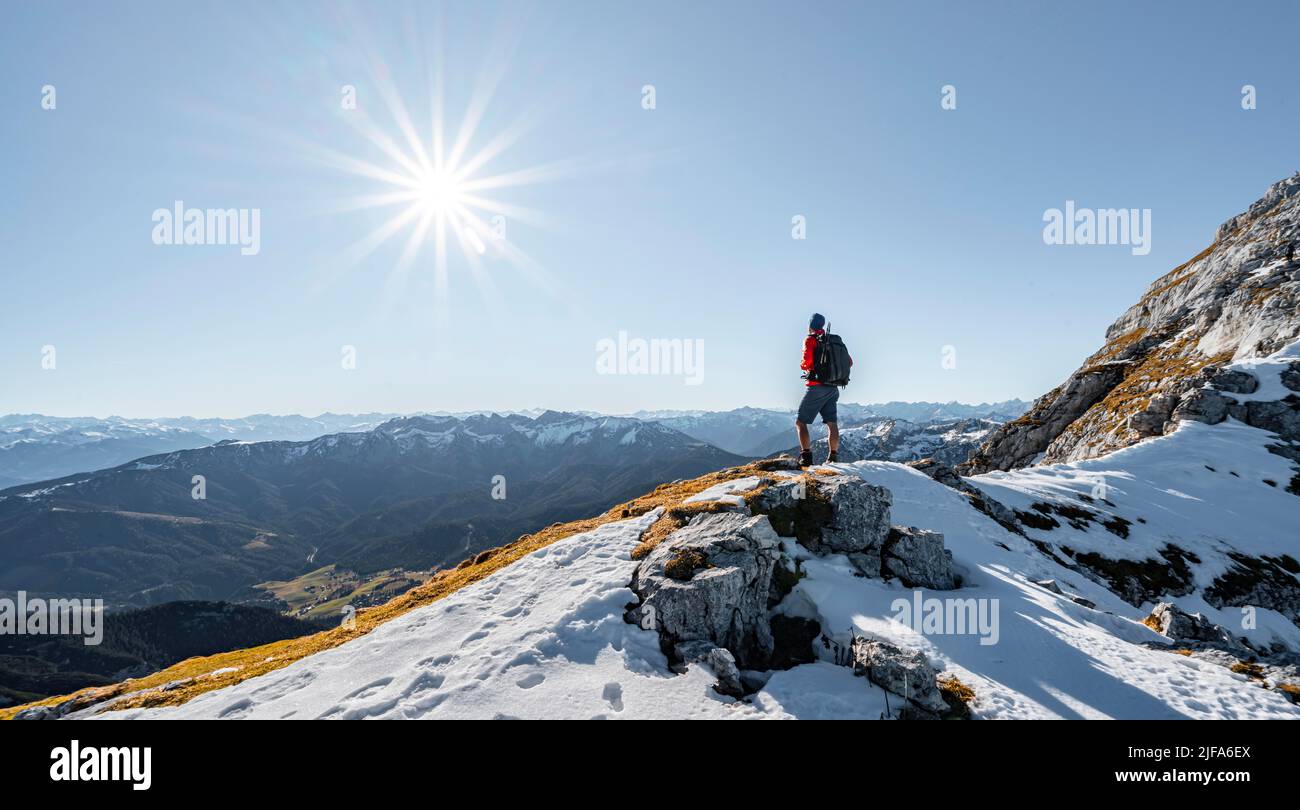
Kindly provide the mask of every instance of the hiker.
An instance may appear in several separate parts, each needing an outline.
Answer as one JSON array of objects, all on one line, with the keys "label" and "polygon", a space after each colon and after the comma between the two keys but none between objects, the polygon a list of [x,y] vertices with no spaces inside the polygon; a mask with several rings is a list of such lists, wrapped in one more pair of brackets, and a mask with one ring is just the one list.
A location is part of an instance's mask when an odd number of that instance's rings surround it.
[{"label": "hiker", "polygon": [[837,403],[839,396],[839,387],[847,384],[852,360],[839,336],[827,333],[825,317],[815,312],[809,323],[808,333],[804,342],[801,367],[806,384],[805,393],[797,412],[796,425],[801,451],[799,463],[802,468],[812,465],[811,442],[808,425],[820,415],[829,432],[828,443],[829,449],[826,464],[838,461],[839,433],[837,419]]}]

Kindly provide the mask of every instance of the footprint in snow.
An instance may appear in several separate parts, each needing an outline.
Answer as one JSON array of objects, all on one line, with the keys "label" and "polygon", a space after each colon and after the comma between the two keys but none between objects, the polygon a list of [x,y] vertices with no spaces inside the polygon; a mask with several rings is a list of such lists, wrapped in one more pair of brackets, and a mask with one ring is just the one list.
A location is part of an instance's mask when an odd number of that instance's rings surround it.
[{"label": "footprint in snow", "polygon": [[546,679],[545,675],[538,673],[532,673],[522,678],[517,682],[517,686],[522,689],[531,689],[543,683]]},{"label": "footprint in snow", "polygon": [[345,696],[345,700],[359,700],[367,698],[375,694],[393,681],[393,677],[384,677],[358,688]]},{"label": "footprint in snow", "polygon": [[613,711],[617,712],[621,712],[624,707],[622,699],[622,685],[614,681],[606,684],[602,693],[602,698],[608,702]]}]

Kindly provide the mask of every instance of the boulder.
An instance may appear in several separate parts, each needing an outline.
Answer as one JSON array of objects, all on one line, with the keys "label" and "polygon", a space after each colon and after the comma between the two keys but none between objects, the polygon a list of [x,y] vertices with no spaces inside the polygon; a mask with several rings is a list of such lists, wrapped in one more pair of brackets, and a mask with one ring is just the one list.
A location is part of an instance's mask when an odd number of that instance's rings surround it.
[{"label": "boulder", "polygon": [[1300,361],[1290,363],[1287,369],[1281,372],[1280,379],[1281,383],[1287,388],[1291,390],[1300,392]]},{"label": "boulder", "polygon": [[766,517],[728,513],[702,514],[668,536],[640,563],[631,585],[642,601],[628,616],[635,622],[658,629],[666,651],[683,642],[704,641],[731,651],[738,665],[747,669],[765,669],[774,647],[767,613],[773,570],[780,556],[779,538]]},{"label": "boulder", "polygon": [[684,664],[699,663],[709,668],[718,679],[715,689],[722,694],[738,698],[744,696],[744,689],[741,680],[741,675],[735,659],[731,652],[706,641],[691,641],[676,645],[675,650],[676,655]]},{"label": "boulder", "polygon": [[13,719],[18,720],[56,720],[60,718],[60,714],[56,708],[48,706],[38,706],[26,709],[16,713]]},{"label": "boulder", "polygon": [[1232,641],[1231,637],[1227,632],[1198,613],[1190,614],[1172,603],[1162,602],[1155,607],[1146,622],[1151,627],[1170,639],[1187,641],[1220,642]]},{"label": "boulder", "polygon": [[1240,405],[1233,399],[1213,389],[1199,388],[1191,391],[1182,397],[1171,416],[1172,420],[1188,420],[1211,424],[1218,424],[1239,411]]},{"label": "boulder", "polygon": [[1245,404],[1246,413],[1243,421],[1250,425],[1276,434],[1287,440],[1300,439],[1300,397],[1289,395],[1285,399],[1273,401],[1252,401]]},{"label": "boulder", "polygon": [[852,662],[855,674],[865,675],[875,684],[898,696],[906,698],[920,708],[941,715],[948,708],[938,688],[935,671],[924,654],[918,650],[905,650],[885,641],[855,636],[851,646]]},{"label": "boulder", "polygon": [[888,489],[869,484],[857,477],[848,475],[810,476],[782,481],[769,487],[755,497],[752,507],[756,513],[766,514],[779,535],[795,538],[804,546],[817,553],[853,553],[879,549],[888,535],[891,498]]},{"label": "boulder", "polygon": [[1237,370],[1215,370],[1210,379],[1210,384],[1216,389],[1230,393],[1245,394],[1253,394],[1258,389],[1259,383],[1255,375],[1245,371]]},{"label": "boulder", "polygon": [[1037,580],[1033,583],[1058,595],[1064,595],[1064,593],[1055,579]]},{"label": "boulder", "polygon": [[893,526],[890,530],[882,549],[880,574],[886,577],[897,577],[906,587],[948,590],[956,588],[956,578],[953,573],[951,552],[944,548],[944,538],[941,533],[923,530],[912,527]]}]

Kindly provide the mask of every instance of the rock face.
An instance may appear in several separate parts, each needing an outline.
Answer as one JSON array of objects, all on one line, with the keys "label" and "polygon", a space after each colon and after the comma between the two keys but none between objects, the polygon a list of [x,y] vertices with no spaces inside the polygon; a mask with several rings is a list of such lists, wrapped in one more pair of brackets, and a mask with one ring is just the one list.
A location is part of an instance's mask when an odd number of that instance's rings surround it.
[{"label": "rock face", "polygon": [[892,527],[882,550],[882,573],[896,577],[907,587],[949,590],[956,587],[952,566],[952,553],[945,549],[943,535],[936,532],[920,530],[913,527],[897,527]]},{"label": "rock face", "polygon": [[[661,646],[676,666],[700,662],[718,676],[718,692],[741,697],[745,683],[742,671],[787,668],[818,659],[815,643],[824,632],[807,596],[794,592],[801,575],[798,562],[807,552],[795,553],[796,543],[817,555],[844,554],[864,576],[900,580],[905,586],[949,590],[958,584],[941,533],[890,525],[890,491],[849,475],[802,475],[765,481],[765,488],[720,511],[701,512],[662,539],[637,566],[631,585],[641,601],[627,611],[628,620],[659,631]],[[933,670],[925,687],[925,659],[886,645],[871,652],[870,667],[888,682],[912,678],[918,706],[930,711]]]},{"label": "rock face", "polygon": [[774,646],[767,614],[773,569],[779,557],[779,539],[765,515],[751,517],[735,513],[702,514],[661,542],[638,567],[632,584],[642,601],[631,618],[645,626],[655,626],[669,649],[683,642],[705,642],[731,651],[738,666],[751,669],[764,669]]},{"label": "rock face", "polygon": [[704,663],[718,678],[717,689],[720,693],[736,697],[742,696],[744,691],[741,680],[741,675],[735,659],[731,652],[723,648],[718,647],[707,641],[692,641],[677,645],[675,649],[676,655],[685,663]]},{"label": "rock face", "polygon": [[1252,393],[1257,383],[1248,373],[1222,370],[1224,363],[1272,354],[1300,336],[1300,260],[1294,251],[1300,240],[1300,173],[1274,184],[1249,210],[1223,223],[1208,249],[1154,282],[1144,296],[1107,329],[1106,344],[1058,387],[1037,400],[1024,416],[999,428],[958,471],[964,476],[1037,463],[1071,462],[1094,457],[1170,430],[1180,418],[1214,422],[1230,416],[1295,439],[1300,401],[1237,404],[1231,393]]},{"label": "rock face", "polygon": [[829,553],[868,553],[877,556],[889,532],[890,492],[884,488],[868,484],[855,476],[836,475],[827,477],[805,478],[784,481],[769,487],[760,494],[754,507],[755,511],[768,515],[779,535],[797,538],[800,543],[814,552]]},{"label": "rock face", "polygon": [[1232,642],[1231,636],[1219,626],[1211,622],[1200,614],[1190,614],[1170,602],[1161,602],[1154,608],[1147,621],[1148,625],[1170,639],[1205,642]]},{"label": "rock face", "polygon": [[872,682],[894,694],[905,698],[924,710],[937,714],[943,713],[947,707],[937,686],[936,674],[925,655],[918,650],[906,650],[884,641],[855,636],[852,643],[851,652],[855,673],[869,677]]}]

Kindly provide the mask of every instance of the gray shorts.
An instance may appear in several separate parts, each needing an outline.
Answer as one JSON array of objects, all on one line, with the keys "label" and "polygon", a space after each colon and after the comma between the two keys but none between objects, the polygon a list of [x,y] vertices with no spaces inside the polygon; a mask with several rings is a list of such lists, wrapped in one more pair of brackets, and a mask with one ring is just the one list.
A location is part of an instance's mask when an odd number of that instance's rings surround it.
[{"label": "gray shorts", "polygon": [[797,419],[805,424],[810,424],[815,421],[816,416],[820,414],[824,423],[837,423],[837,405],[839,390],[837,386],[828,385],[807,386],[805,394],[799,406]]}]

